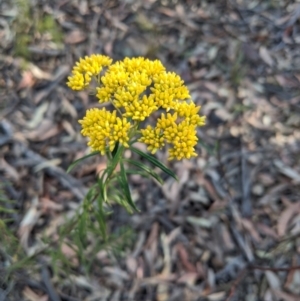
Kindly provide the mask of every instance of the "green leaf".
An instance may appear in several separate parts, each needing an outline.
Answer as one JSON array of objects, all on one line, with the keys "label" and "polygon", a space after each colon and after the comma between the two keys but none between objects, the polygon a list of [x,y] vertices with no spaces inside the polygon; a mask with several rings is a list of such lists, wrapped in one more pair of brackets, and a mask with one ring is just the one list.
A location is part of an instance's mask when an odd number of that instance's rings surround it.
[{"label": "green leaf", "polygon": [[123,160],[139,168],[151,176],[155,179],[161,184],[163,184],[163,181],[161,177],[156,173],[148,166],[140,162],[134,160],[128,159]]},{"label": "green leaf", "polygon": [[129,214],[131,214],[135,211],[132,208],[120,193],[115,193],[115,194],[111,196],[111,199],[115,201],[117,203],[125,208]]},{"label": "green leaf", "polygon": [[136,175],[137,174],[142,176],[146,178],[149,178],[150,177],[149,174],[140,170],[134,169],[126,169],[126,174]]},{"label": "green leaf", "polygon": [[113,159],[117,153],[119,147],[119,143],[118,140],[112,152],[111,152]]},{"label": "green leaf", "polygon": [[106,225],[105,214],[103,206],[103,200],[100,194],[97,199],[98,209],[95,213],[99,227],[100,232],[104,241],[106,241],[107,237],[106,232]]},{"label": "green leaf", "polygon": [[93,152],[83,157],[76,160],[68,167],[67,172],[68,173],[78,164],[84,160],[88,158],[96,155],[99,154],[99,151],[94,151],[96,152]]},{"label": "green leaf", "polygon": [[0,207],[0,214],[1,212],[4,213],[16,213],[16,211],[17,210],[8,208]]},{"label": "green leaf", "polygon": [[[98,178],[97,181],[99,189],[99,195],[103,198],[101,199],[105,202],[107,202],[107,187],[105,185],[104,180],[101,176],[101,178]],[[104,174],[107,170],[107,169],[102,173]]]},{"label": "green leaf", "polygon": [[86,206],[83,206],[83,211],[78,221],[78,235],[79,240],[82,244],[84,246],[86,245],[87,235],[87,233],[88,213]]},{"label": "green leaf", "polygon": [[131,150],[147,160],[157,167],[161,169],[164,172],[176,180],[178,180],[178,179],[175,173],[169,169],[163,164],[159,161],[153,156],[145,153],[136,148],[131,146],[130,148]]},{"label": "green leaf", "polygon": [[0,194],[0,202],[6,203],[10,203],[13,204],[17,203],[17,201],[4,198],[5,197],[2,198]]},{"label": "green leaf", "polygon": [[93,198],[95,197],[97,184],[94,184],[88,191],[86,194],[85,199],[86,200],[88,201],[86,202],[92,202]]},{"label": "green leaf", "polygon": [[131,194],[128,183],[126,172],[123,162],[121,160],[120,165],[120,182],[121,186],[123,189],[124,193],[129,205],[136,211],[138,212],[139,211],[132,199],[131,196]]},{"label": "green leaf", "polygon": [[122,154],[124,149],[122,145],[119,145],[119,146],[114,156],[109,162],[107,167],[102,174],[101,179],[101,180],[104,184],[112,175],[114,171],[121,159]]}]

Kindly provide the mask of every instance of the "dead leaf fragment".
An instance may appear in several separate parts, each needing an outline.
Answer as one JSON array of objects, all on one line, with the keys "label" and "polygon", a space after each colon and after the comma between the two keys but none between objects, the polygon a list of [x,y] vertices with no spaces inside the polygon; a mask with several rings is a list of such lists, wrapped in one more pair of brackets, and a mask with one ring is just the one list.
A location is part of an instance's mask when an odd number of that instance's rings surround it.
[{"label": "dead leaf fragment", "polygon": [[274,163],[274,165],[278,168],[281,173],[288,177],[292,179],[296,182],[299,183],[300,181],[300,174],[296,171],[290,167],[286,165],[280,160],[275,160]]},{"label": "dead leaf fragment", "polygon": [[18,86],[17,90],[20,90],[25,88],[32,87],[35,83],[35,81],[32,72],[31,72],[28,70],[27,70],[22,73],[22,78]]},{"label": "dead leaf fragment", "polygon": [[66,44],[77,44],[82,42],[86,40],[87,38],[87,36],[83,31],[76,29],[72,31],[72,32],[67,35],[66,34],[65,40],[64,40]]},{"label": "dead leaf fragment", "polygon": [[250,233],[253,239],[257,242],[261,242],[262,239],[261,238],[257,230],[256,231],[256,226],[254,226],[253,222],[251,220],[243,218],[244,219],[241,219],[242,224],[245,229]]},{"label": "dead leaf fragment", "polygon": [[6,162],[4,158],[0,158],[0,170],[4,170],[8,178],[12,179],[17,182],[19,181],[20,177],[18,172],[13,166]]},{"label": "dead leaf fragment", "polygon": [[38,128],[30,132],[24,134],[25,137],[30,140],[35,141],[43,141],[55,136],[60,133],[60,130],[58,125],[57,124],[53,124],[53,121],[49,119],[44,119],[38,127]]},{"label": "dead leaf fragment", "polygon": [[27,286],[26,286],[23,291],[23,294],[26,299],[30,301],[48,301],[49,299],[48,295],[39,295],[32,290],[32,289]]},{"label": "dead leaf fragment", "polygon": [[277,231],[279,236],[282,236],[286,234],[287,229],[288,225],[292,220],[292,219],[296,214],[300,212],[300,203],[294,203],[289,205],[281,214],[278,220],[277,227]]},{"label": "dead leaf fragment", "polygon": [[45,197],[41,198],[40,199],[40,203],[42,210],[43,213],[45,213],[49,211],[62,211],[64,207],[62,206],[64,205],[55,202]]},{"label": "dead leaf fragment", "polygon": [[213,301],[219,301],[223,300],[224,296],[225,298],[226,293],[225,291],[221,291],[221,292],[214,293],[207,296],[208,300]]},{"label": "dead leaf fragment", "polygon": [[277,274],[271,271],[266,271],[265,274],[270,288],[273,289],[279,289],[281,285],[280,280],[278,276],[279,275],[275,275]]},{"label": "dead leaf fragment", "polygon": [[290,301],[299,301],[299,296],[289,294],[282,291],[278,289],[273,289],[271,290],[273,294],[276,299],[279,298],[281,299],[279,300]]},{"label": "dead leaf fragment", "polygon": [[197,271],[195,265],[194,265],[190,262],[188,258],[189,256],[186,250],[182,244],[178,243],[176,246],[177,251],[180,259],[185,270],[188,272],[196,273]]},{"label": "dead leaf fragment", "polygon": [[198,273],[194,272],[189,272],[184,274],[176,281],[179,283],[187,284],[187,285],[191,286],[195,285],[195,283],[198,277]]},{"label": "dead leaf fragment", "polygon": [[41,215],[41,211],[37,209],[37,206],[33,204],[29,209],[22,220],[18,231],[18,236],[19,234],[21,245],[25,248],[23,249],[28,250],[28,241],[29,235],[32,229],[37,222],[39,218]]},{"label": "dead leaf fragment", "polygon": [[261,46],[259,50],[259,54],[263,61],[271,67],[274,65],[274,61],[272,57],[271,56],[270,52],[265,47]]}]

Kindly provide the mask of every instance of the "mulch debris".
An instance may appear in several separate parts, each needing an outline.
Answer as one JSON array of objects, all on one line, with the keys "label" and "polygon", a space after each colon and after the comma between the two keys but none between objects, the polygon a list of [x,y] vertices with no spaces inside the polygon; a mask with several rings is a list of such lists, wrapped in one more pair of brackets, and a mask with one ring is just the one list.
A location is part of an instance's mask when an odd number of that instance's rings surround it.
[{"label": "mulch debris", "polygon": [[[300,31],[300,3],[296,1],[244,1],[240,0],[220,1],[117,1],[83,0],[29,1],[21,0],[16,2],[4,1],[0,2],[0,172],[1,186],[7,198],[16,201],[5,205],[15,210],[13,214],[0,212],[0,218],[12,218],[8,225],[17,235],[19,242],[28,256],[38,253],[31,267],[15,272],[12,282],[0,282],[0,300],[87,301],[97,300],[216,301],[300,300],[300,204],[299,200],[300,170],[299,158],[300,142],[300,59],[299,55]],[[116,60],[129,56],[142,56],[160,59],[167,68],[180,74],[191,91],[192,97],[207,117],[207,125],[199,131],[198,157],[189,161],[167,163],[165,152],[158,152],[157,157],[174,170],[179,178],[178,182],[168,178],[162,188],[153,181],[136,176],[129,178],[133,194],[141,213],[130,215],[116,205],[108,221],[111,233],[121,233],[126,228],[133,229],[118,254],[105,248],[99,251],[88,276],[67,243],[62,250],[73,266],[68,277],[54,277],[52,260],[42,254],[44,235],[49,241],[57,239],[59,226],[76,211],[86,192],[105,163],[101,158],[90,158],[69,174],[65,172],[71,163],[89,152],[85,138],[81,137],[78,121],[87,109],[99,105],[94,97],[84,92],[74,93],[64,84],[74,63],[80,57],[93,53],[107,54]],[[0,276],[4,274],[8,256],[13,259],[15,254],[4,254],[5,235],[0,247]]]}]

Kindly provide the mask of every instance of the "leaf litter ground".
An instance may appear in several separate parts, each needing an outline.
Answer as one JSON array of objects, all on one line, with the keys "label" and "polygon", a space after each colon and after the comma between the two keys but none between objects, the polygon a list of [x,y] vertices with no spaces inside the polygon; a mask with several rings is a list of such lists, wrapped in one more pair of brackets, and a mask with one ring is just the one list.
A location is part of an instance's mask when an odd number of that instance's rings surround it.
[{"label": "leaf litter ground", "polygon": [[[2,1],[0,5],[1,67],[0,88],[0,165],[1,191],[0,300],[156,300],[160,301],[175,300],[278,300],[297,301],[300,294],[300,207],[299,199],[300,169],[300,113],[300,60],[298,52],[300,3],[287,1],[68,1]],[[87,154],[86,141],[81,136],[78,122],[87,108],[98,106],[94,97],[84,93],[75,94],[66,87],[66,79],[74,62],[80,57],[95,52],[109,55],[117,60],[127,56],[143,56],[160,59],[168,68],[180,74],[190,89],[193,98],[207,117],[207,125],[199,131],[199,157],[190,161],[169,164],[163,151],[156,157],[176,171],[179,181],[166,177],[164,186],[136,175],[130,177],[130,185],[140,213],[131,216],[115,205],[108,224],[113,235],[109,244],[100,246],[91,267],[91,250],[100,239],[92,235],[80,261],[76,256],[76,250],[70,241],[64,241],[60,252],[55,247],[60,235],[59,228],[74,214],[88,189],[106,164],[101,158],[91,157],[67,175],[66,170],[73,161]],[[7,280],[3,281],[12,263],[19,264]],[[51,246],[45,251],[46,241]],[[128,152],[128,158],[136,155]]]}]

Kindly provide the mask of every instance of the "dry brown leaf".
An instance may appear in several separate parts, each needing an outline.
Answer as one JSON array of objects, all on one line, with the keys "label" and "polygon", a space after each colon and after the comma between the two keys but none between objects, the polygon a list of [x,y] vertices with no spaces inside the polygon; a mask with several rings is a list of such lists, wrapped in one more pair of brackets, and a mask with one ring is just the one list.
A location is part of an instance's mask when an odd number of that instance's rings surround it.
[{"label": "dry brown leaf", "polygon": [[47,213],[53,211],[62,211],[64,207],[63,205],[55,202],[45,197],[43,197],[39,199],[42,212],[45,213]]},{"label": "dry brown leaf", "polygon": [[230,232],[225,224],[220,224],[220,230],[222,239],[224,244],[224,248],[228,251],[231,251],[235,249],[235,245],[231,236]]},{"label": "dry brown leaf", "polygon": [[125,280],[129,280],[129,276],[128,273],[123,270],[119,269],[121,268],[115,267],[110,267],[108,266],[103,268],[104,272],[108,272],[107,273],[115,276],[121,279]]},{"label": "dry brown leaf", "polygon": [[187,252],[183,245],[180,243],[179,242],[176,246],[176,249],[178,253],[180,259],[184,268],[187,272],[196,273],[197,271],[196,266],[191,263],[188,258],[189,257]]},{"label": "dry brown leaf", "polygon": [[284,236],[286,233],[288,225],[292,220],[293,217],[300,212],[300,203],[291,203],[280,215],[278,219],[277,226],[277,231],[279,236]]},{"label": "dry brown leaf", "polygon": [[44,161],[38,164],[34,167],[34,172],[38,172],[46,168],[53,167],[55,167],[61,164],[62,160],[57,158],[58,159],[55,159]]},{"label": "dry brown leaf", "polygon": [[204,187],[210,196],[214,201],[214,202],[218,203],[222,203],[222,201],[219,197],[217,192],[214,187],[210,181],[203,177],[202,176],[200,182],[202,182]]},{"label": "dry brown leaf", "polygon": [[62,125],[63,128],[69,135],[70,140],[72,140],[76,137],[77,133],[77,132],[74,128],[71,123],[66,120],[63,120]]},{"label": "dry brown leaf", "polygon": [[269,236],[277,240],[279,237],[276,232],[275,230],[268,226],[264,224],[260,223],[256,223],[256,226],[261,233],[265,235]]},{"label": "dry brown leaf", "polygon": [[76,29],[72,31],[67,35],[66,36],[64,40],[66,44],[77,44],[82,42],[86,40],[87,38],[87,34],[82,31],[78,29]]},{"label": "dry brown leaf", "polygon": [[30,120],[27,124],[27,126],[29,129],[33,129],[37,127],[44,119],[44,116],[47,111],[49,107],[49,103],[46,101],[41,104],[41,105],[37,107],[33,114],[32,118]]},{"label": "dry brown leaf", "polygon": [[263,61],[271,67],[274,65],[274,61],[269,51],[263,46],[261,46],[259,50],[259,54]]},{"label": "dry brown leaf", "polygon": [[165,7],[160,7],[158,8],[158,12],[159,12],[169,17],[173,18],[177,15],[176,14],[175,10],[170,9]]},{"label": "dry brown leaf", "polygon": [[[284,288],[288,289],[291,292],[295,294],[300,295],[300,270],[291,269],[288,273],[284,286]],[[292,263],[291,266],[297,266],[298,262],[298,256],[295,254],[292,259]]]},{"label": "dry brown leaf", "polygon": [[181,283],[185,284],[189,286],[191,286],[195,285],[195,283],[198,278],[198,273],[194,272],[188,272],[186,273],[185,273],[178,278],[177,283]]},{"label": "dry brown leaf", "polygon": [[28,69],[36,79],[42,80],[48,80],[52,79],[52,74],[44,71],[38,67],[39,66],[32,64],[34,63],[29,63],[28,65]]},{"label": "dry brown leaf", "polygon": [[159,224],[160,223],[156,222],[152,225],[151,231],[149,235],[145,245],[145,249],[150,247],[153,243],[153,242],[157,240],[159,233]]},{"label": "dry brown leaf", "polygon": [[285,183],[281,183],[276,186],[272,187],[270,191],[263,196],[259,201],[259,205],[266,205],[270,202],[272,202],[278,199],[281,192],[289,187],[289,185]]},{"label": "dry brown leaf", "polygon": [[166,198],[172,202],[176,202],[178,200],[179,194],[181,188],[181,184],[177,181],[176,181],[171,178],[168,180],[164,182],[162,189],[164,194]]},{"label": "dry brown leaf", "polygon": [[60,133],[60,129],[58,125],[55,125],[49,129],[44,133],[43,133],[40,131],[36,131],[32,133],[33,134],[27,138],[33,141],[44,141],[59,134]]},{"label": "dry brown leaf", "polygon": [[281,173],[288,177],[292,179],[297,183],[300,183],[300,174],[292,168],[286,165],[280,160],[275,160],[274,163],[274,165],[278,168]]},{"label": "dry brown leaf", "polygon": [[28,250],[28,241],[29,235],[33,227],[34,227],[38,220],[41,215],[41,211],[37,209],[37,204],[32,204],[32,205],[28,210],[22,220],[20,224],[20,226],[18,230],[18,234],[20,238],[20,242],[22,246],[23,246],[25,250]]},{"label": "dry brown leaf", "polygon": [[[164,260],[164,265],[163,270],[161,274],[167,277],[170,275],[171,271],[171,259],[170,248],[169,243],[170,245],[170,240],[163,232],[161,235],[161,240],[163,252]],[[157,300],[160,301],[168,301],[169,299],[168,287],[169,286],[164,283],[160,283],[157,288]]]},{"label": "dry brown leaf", "polygon": [[138,264],[136,258],[135,258],[131,256],[129,256],[126,260],[126,265],[127,269],[130,273],[135,274],[137,269]]},{"label": "dry brown leaf", "polygon": [[63,110],[61,111],[66,112],[71,115],[71,117],[75,119],[76,117],[77,119],[77,115],[78,115],[76,110],[73,105],[72,105],[68,99],[63,97],[61,102]]},{"label": "dry brown leaf", "polygon": [[208,300],[213,301],[219,301],[224,300],[224,298],[226,294],[226,292],[225,291],[221,291],[221,292],[214,293],[209,295],[207,295]]},{"label": "dry brown leaf", "polygon": [[281,282],[277,274],[272,271],[267,270],[266,272],[265,270],[265,274],[270,288],[273,289],[279,289],[281,286]]},{"label": "dry brown leaf", "polygon": [[254,225],[252,221],[248,219],[242,218],[241,221],[243,226],[250,234],[255,241],[259,243],[259,242],[263,241],[262,240]]},{"label": "dry brown leaf", "polygon": [[274,288],[275,289],[271,289],[272,292],[274,296],[274,299],[275,297],[277,301],[278,299],[279,298],[281,299],[279,300],[290,301],[299,301],[299,296],[294,295],[290,294],[289,294],[278,289]]},{"label": "dry brown leaf", "polygon": [[175,204],[178,202],[180,194],[180,192],[184,184],[188,181],[189,177],[189,170],[185,168],[182,168],[178,173],[178,175],[179,181],[176,181],[171,178],[163,184],[162,190],[166,198],[171,201]]},{"label": "dry brown leaf", "polygon": [[[212,92],[216,93],[217,94],[220,88],[219,85],[214,83],[210,81],[206,81],[205,83],[204,81],[204,86],[209,90]],[[221,105],[220,103],[219,105]]]},{"label": "dry brown leaf", "polygon": [[49,119],[44,119],[38,127],[37,129],[30,132],[24,134],[25,137],[30,140],[35,141],[43,141],[58,134],[60,131],[58,125],[53,124],[53,121]]},{"label": "dry brown leaf", "polygon": [[4,158],[0,158],[0,170],[4,170],[5,174],[8,179],[12,179],[13,181],[18,182],[20,178],[18,171],[11,165],[6,162]]},{"label": "dry brown leaf", "polygon": [[19,90],[30,87],[33,87],[36,81],[35,80],[33,75],[31,71],[27,70],[22,73],[22,78],[17,88],[17,90]]},{"label": "dry brown leaf", "polygon": [[39,295],[32,290],[32,289],[27,286],[26,286],[23,291],[23,294],[26,299],[30,301],[48,301],[49,299],[48,295]]},{"label": "dry brown leaf", "polygon": [[110,11],[106,10],[105,13],[104,12],[106,18],[111,21],[112,25],[117,28],[124,32],[127,32],[128,30],[128,26],[124,23],[122,22],[116,17],[111,14]]}]

